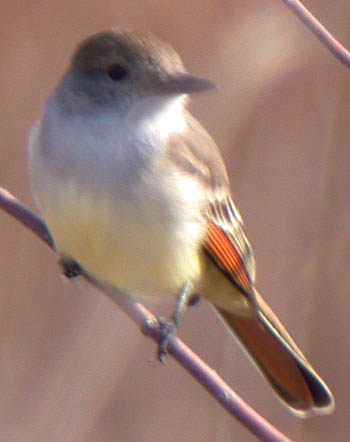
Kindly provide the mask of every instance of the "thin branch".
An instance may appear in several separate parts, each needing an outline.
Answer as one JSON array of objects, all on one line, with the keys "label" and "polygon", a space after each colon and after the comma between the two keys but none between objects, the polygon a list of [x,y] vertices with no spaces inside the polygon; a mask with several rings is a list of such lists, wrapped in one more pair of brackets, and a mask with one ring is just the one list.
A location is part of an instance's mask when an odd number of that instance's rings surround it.
[{"label": "thin branch", "polygon": [[54,249],[53,241],[49,232],[44,222],[32,212],[21,204],[10,192],[5,189],[0,187],[0,207],[4,209],[8,213],[23,224],[36,235],[47,244],[50,248]]},{"label": "thin branch", "polygon": [[342,62],[345,66],[350,67],[350,52],[345,49],[327,30],[308,10],[300,1],[296,0],[282,0],[290,10],[291,9],[299,18],[317,37],[332,53],[336,58]]},{"label": "thin branch", "polygon": [[[292,442],[281,433],[241,399],[220,376],[203,361],[187,346],[177,337],[172,337],[169,342],[168,351],[177,361],[181,365],[231,414],[235,417],[263,442]],[[141,304],[112,287],[107,287],[98,282],[88,275],[84,274],[85,279],[98,288],[111,299],[132,319],[140,326],[142,333],[159,343],[161,334],[156,317]],[[52,239],[43,221],[28,209],[23,206],[18,200],[5,189],[0,188],[0,207],[28,228],[52,249],[54,248]]]}]

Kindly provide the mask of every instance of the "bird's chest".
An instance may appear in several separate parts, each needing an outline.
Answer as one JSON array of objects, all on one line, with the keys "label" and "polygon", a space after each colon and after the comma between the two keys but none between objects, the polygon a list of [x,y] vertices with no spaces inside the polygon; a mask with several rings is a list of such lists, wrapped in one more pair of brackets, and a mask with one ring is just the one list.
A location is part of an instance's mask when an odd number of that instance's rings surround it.
[{"label": "bird's chest", "polygon": [[196,278],[199,273],[199,246],[204,230],[200,215],[201,193],[196,181],[184,176],[158,152],[149,145],[144,151],[123,145],[105,145],[102,152],[91,136],[85,139],[84,148],[80,145],[74,149],[62,142],[60,149],[50,150],[48,154],[42,146],[37,149],[33,177],[34,189],[39,206],[60,253],[71,257],[97,278],[128,291],[143,293],[173,292],[179,289],[186,281]]}]

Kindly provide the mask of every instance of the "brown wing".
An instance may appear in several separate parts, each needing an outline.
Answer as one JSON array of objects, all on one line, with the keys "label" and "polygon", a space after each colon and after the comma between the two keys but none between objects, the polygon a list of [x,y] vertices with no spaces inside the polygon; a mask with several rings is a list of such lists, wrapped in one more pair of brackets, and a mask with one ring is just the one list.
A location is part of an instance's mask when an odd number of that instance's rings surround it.
[{"label": "brown wing", "polygon": [[218,148],[211,138],[198,122],[188,113],[186,117],[188,122],[188,128],[182,135],[178,134],[174,138],[169,140],[169,148],[167,153],[171,161],[177,164],[178,168],[185,174],[190,174],[200,183],[206,196],[206,203],[203,209],[203,214],[208,224],[208,235],[204,247],[208,255],[242,293],[253,298],[253,287],[255,275],[255,264],[252,249],[245,235],[241,217],[231,198],[229,184],[225,166]]}]

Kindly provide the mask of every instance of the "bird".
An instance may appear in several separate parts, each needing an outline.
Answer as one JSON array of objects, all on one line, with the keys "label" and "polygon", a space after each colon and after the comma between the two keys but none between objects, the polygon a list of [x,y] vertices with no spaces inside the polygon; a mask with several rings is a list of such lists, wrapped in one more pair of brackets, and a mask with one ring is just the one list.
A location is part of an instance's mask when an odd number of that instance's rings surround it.
[{"label": "bird", "polygon": [[174,47],[149,33],[142,33],[120,27],[95,33],[81,42],[73,53],[69,66],[46,103],[42,117],[31,129],[28,144],[30,177],[34,198],[51,235],[67,275],[71,275],[80,269],[98,280],[133,296],[179,296],[186,305],[195,294],[205,298],[213,307],[223,322],[284,405],[298,417],[331,413],[334,408],[334,398],[329,388],[313,368],[280,321],[260,294],[256,286],[254,254],[247,238],[241,216],[233,201],[229,180],[221,154],[213,139],[188,110],[189,95],[216,88],[214,82],[188,73]]}]

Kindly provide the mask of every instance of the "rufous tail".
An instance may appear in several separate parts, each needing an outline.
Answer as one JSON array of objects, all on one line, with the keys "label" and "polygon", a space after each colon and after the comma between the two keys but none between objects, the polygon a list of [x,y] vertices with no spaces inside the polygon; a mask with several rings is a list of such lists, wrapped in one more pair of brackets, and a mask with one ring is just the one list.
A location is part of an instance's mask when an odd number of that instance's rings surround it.
[{"label": "rufous tail", "polygon": [[314,370],[276,316],[260,295],[256,291],[256,306],[244,314],[234,313],[214,305],[219,315],[247,352],[282,401],[289,407],[292,412],[300,417],[306,417],[312,414],[328,414],[334,410],[334,399],[327,386]]}]

